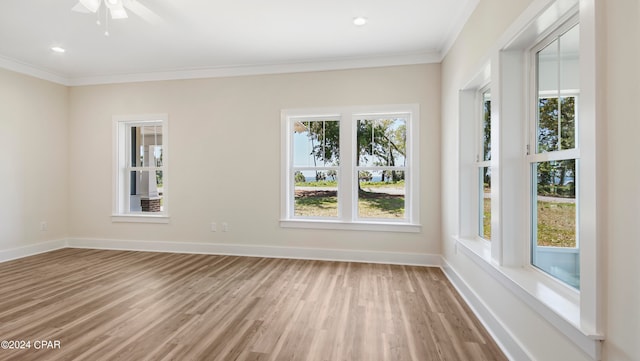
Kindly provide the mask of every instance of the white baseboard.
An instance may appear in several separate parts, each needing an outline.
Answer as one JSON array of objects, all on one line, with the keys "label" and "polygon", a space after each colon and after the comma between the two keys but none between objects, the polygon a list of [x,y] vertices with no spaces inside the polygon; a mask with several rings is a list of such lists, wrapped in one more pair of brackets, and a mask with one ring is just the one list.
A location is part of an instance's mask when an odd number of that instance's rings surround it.
[{"label": "white baseboard", "polygon": [[502,323],[459,275],[446,260],[443,260],[441,268],[450,281],[472,310],[476,316],[484,326],[508,358],[510,360],[518,361],[522,360],[524,361],[533,359],[504,326]]},{"label": "white baseboard", "polygon": [[30,256],[63,248],[67,246],[67,240],[51,240],[43,242],[10,249],[4,250],[0,250],[0,263]]},{"label": "white baseboard", "polygon": [[186,242],[166,242],[98,239],[84,239],[76,238],[67,240],[67,247],[78,248],[163,252],[207,254],[281,258],[341,261],[375,263],[410,265],[441,267],[442,259],[440,255],[416,253],[406,253],[329,249],[285,247],[250,245],[241,245],[210,243]]}]

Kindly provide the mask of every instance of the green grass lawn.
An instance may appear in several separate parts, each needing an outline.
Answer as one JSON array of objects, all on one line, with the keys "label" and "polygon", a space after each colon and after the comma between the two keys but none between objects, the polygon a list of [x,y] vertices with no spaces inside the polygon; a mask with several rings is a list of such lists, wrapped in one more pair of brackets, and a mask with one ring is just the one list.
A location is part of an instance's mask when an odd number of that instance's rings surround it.
[{"label": "green grass lawn", "polygon": [[483,221],[483,238],[487,240],[491,240],[491,198],[484,198],[483,210],[484,214]]},{"label": "green grass lawn", "polygon": [[576,207],[575,203],[566,203],[538,201],[538,246],[572,247],[576,247]]},{"label": "green grass lawn", "polygon": [[305,191],[303,192],[296,192],[295,199],[295,216],[320,217],[336,217],[338,214],[338,210],[337,191]]},{"label": "green grass lawn", "polygon": [[[576,247],[576,210],[575,203],[567,203],[538,201],[538,246],[571,247]],[[360,218],[379,218],[396,219],[404,217],[404,196],[363,190],[358,200],[358,210]],[[338,213],[337,191],[323,190],[321,191],[302,191],[296,192],[295,201],[295,215],[310,217],[337,217]],[[491,202],[490,198],[484,198],[484,207],[483,232],[486,239],[491,239]],[[362,186],[366,189],[372,185]]]},{"label": "green grass lawn", "polygon": [[[405,200],[403,195],[396,195],[379,192],[375,192],[361,191],[358,201],[358,207],[359,217],[364,218],[387,218],[391,219],[404,217],[404,206]],[[338,213],[338,204],[336,191],[325,190],[323,191],[297,191],[295,197],[295,216],[318,217],[336,217]]]},{"label": "green grass lawn", "polygon": [[[538,235],[538,246],[571,247],[576,247],[576,214],[575,203],[566,203],[538,201],[538,221],[537,225]],[[488,197],[484,199],[483,237],[488,240],[491,238],[491,201]]]}]

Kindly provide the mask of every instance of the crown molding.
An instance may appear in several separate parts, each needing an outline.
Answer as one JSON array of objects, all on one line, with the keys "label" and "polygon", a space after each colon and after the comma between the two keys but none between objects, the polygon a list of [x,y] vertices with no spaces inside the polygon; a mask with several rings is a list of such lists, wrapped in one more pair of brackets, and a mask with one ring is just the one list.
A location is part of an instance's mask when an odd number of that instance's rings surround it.
[{"label": "crown molding", "polygon": [[464,11],[457,16],[452,22],[446,37],[440,49],[440,61],[442,61],[446,55],[455,43],[455,42],[462,31],[465,25],[479,4],[480,0],[468,0],[464,7]]},{"label": "crown molding", "polygon": [[430,52],[421,52],[417,53],[384,55],[364,57],[341,58],[313,61],[283,63],[227,66],[155,72],[88,76],[82,77],[69,77],[39,68],[10,58],[0,57],[0,67],[67,86],[77,86],[124,83],[155,81],[192,79],[240,76],[277,74],[337,70],[422,64],[431,63],[439,63],[441,59],[440,53]]},{"label": "crown molding", "polygon": [[86,77],[79,77],[70,79],[71,86],[138,82],[193,79],[240,76],[277,74],[335,70],[366,68],[390,66],[408,65],[441,62],[440,54],[427,52],[419,53],[380,56],[349,58],[342,58],[325,60],[267,64],[227,66],[192,69],[182,69],[173,71],[108,75],[101,75]]},{"label": "crown molding", "polygon": [[0,67],[8,70],[27,75],[37,78],[49,81],[63,85],[68,86],[70,85],[70,79],[62,75],[46,70],[37,67],[20,61],[18,60],[3,56],[0,55]]}]

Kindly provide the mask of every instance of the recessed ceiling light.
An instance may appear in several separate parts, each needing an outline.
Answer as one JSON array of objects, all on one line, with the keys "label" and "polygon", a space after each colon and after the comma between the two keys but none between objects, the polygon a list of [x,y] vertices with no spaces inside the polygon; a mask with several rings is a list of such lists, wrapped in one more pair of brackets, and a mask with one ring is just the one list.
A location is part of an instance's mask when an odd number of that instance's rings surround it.
[{"label": "recessed ceiling light", "polygon": [[57,53],[64,53],[66,50],[64,48],[56,46],[52,47],[51,46],[51,50]]},{"label": "recessed ceiling light", "polygon": [[362,26],[366,24],[367,22],[367,18],[363,17],[355,17],[353,20],[353,24],[357,26]]}]

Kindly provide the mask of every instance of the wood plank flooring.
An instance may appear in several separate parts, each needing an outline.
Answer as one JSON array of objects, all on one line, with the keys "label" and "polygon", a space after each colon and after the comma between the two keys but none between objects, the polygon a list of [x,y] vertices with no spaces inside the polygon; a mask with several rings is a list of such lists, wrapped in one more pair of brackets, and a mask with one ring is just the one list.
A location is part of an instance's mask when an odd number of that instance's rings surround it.
[{"label": "wood plank flooring", "polygon": [[[0,360],[319,360],[507,360],[438,268],[354,263],[204,255],[74,249],[65,249],[0,264],[0,340],[31,340],[30,349],[0,350]],[[37,349],[35,340],[60,341],[60,348]]]}]

